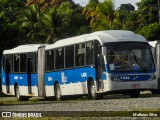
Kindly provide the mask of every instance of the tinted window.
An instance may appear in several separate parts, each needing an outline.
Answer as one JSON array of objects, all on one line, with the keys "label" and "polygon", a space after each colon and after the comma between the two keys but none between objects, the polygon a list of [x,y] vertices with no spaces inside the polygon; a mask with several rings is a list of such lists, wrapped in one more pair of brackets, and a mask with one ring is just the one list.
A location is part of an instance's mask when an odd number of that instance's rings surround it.
[{"label": "tinted window", "polygon": [[20,58],[19,54],[15,54],[14,57],[14,72],[19,72],[19,66]]},{"label": "tinted window", "polygon": [[65,67],[67,68],[74,67],[74,46],[69,46],[65,48]]},{"label": "tinted window", "polygon": [[56,50],[56,65],[55,63],[56,69],[63,69],[64,67],[64,48],[59,48],[57,49]]},{"label": "tinted window", "polygon": [[89,65],[93,64],[93,42],[87,42],[86,45],[86,64]]},{"label": "tinted window", "polygon": [[106,49],[107,53],[106,55],[108,66],[110,71],[128,72],[129,71],[139,71],[146,72],[150,70],[154,70],[154,62],[152,56],[151,50],[150,49],[150,45],[149,47],[148,43],[138,42],[118,42],[114,43],[110,43],[106,44]]},{"label": "tinted window", "polygon": [[4,71],[7,73],[11,73],[12,71],[12,55],[5,55],[7,56],[3,56],[3,63]]},{"label": "tinted window", "polygon": [[47,57],[46,62],[46,71],[53,71],[54,69],[54,50],[50,50],[46,52],[46,59]]},{"label": "tinted window", "polygon": [[94,41],[94,49],[95,53],[101,53],[101,47],[99,41],[95,40],[97,41]]},{"label": "tinted window", "polygon": [[20,54],[20,72],[26,72],[26,67],[27,55],[25,54]]},{"label": "tinted window", "polygon": [[76,60],[75,59],[76,65],[77,66],[84,66],[85,64],[85,43],[82,43],[75,45],[75,58]]},{"label": "tinted window", "polygon": [[30,73],[35,73],[36,71],[36,63],[37,65],[36,58],[36,53],[28,53],[27,62],[28,62],[27,65],[27,72]]}]

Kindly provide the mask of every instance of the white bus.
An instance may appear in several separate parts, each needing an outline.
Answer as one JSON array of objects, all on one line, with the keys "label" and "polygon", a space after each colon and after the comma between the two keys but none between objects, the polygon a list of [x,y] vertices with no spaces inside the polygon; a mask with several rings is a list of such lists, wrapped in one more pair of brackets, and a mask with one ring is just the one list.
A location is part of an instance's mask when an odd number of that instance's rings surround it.
[{"label": "white bus", "polygon": [[155,75],[156,71],[154,62],[150,47],[146,39],[142,36],[136,34],[130,31],[116,30],[109,30],[107,31],[101,31],[75,37],[60,40],[53,44],[47,45],[28,45],[20,46],[10,50],[6,50],[3,52],[2,73],[2,91],[7,94],[17,95],[16,96],[18,100],[28,100],[31,96],[49,97],[53,97],[57,100],[61,100],[62,96],[75,95],[87,95],[91,99],[101,99],[104,94],[118,93],[123,94],[127,94],[134,98],[139,97],[140,91],[149,90],[157,90],[157,80]]}]

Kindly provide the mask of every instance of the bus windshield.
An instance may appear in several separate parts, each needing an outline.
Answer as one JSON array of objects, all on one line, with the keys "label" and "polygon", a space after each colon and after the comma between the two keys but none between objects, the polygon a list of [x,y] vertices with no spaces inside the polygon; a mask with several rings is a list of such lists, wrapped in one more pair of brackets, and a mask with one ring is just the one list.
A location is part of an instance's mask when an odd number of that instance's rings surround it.
[{"label": "bus windshield", "polygon": [[149,71],[154,70],[154,63],[150,48],[148,44],[149,43],[141,42],[118,42],[114,43],[110,43],[106,44],[107,54],[106,52],[107,63],[108,69],[112,72],[121,72],[140,71],[145,72]]}]

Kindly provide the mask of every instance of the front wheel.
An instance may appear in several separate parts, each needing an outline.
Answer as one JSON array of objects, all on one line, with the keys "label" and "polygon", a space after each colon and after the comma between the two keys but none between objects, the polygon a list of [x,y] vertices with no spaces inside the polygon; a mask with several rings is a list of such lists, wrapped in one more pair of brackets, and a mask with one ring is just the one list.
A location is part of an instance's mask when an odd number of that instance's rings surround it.
[{"label": "front wheel", "polygon": [[100,99],[104,98],[103,97],[103,95],[101,94],[96,93],[96,88],[94,84],[94,81],[93,80],[89,83],[88,88],[88,95],[89,99],[95,100]]},{"label": "front wheel", "polygon": [[56,84],[55,89],[55,99],[58,101],[62,100],[61,99],[61,94],[60,85],[58,84]]},{"label": "front wheel", "polygon": [[88,87],[88,95],[89,99],[91,99],[95,100],[97,97],[96,90],[93,79],[89,84]]}]

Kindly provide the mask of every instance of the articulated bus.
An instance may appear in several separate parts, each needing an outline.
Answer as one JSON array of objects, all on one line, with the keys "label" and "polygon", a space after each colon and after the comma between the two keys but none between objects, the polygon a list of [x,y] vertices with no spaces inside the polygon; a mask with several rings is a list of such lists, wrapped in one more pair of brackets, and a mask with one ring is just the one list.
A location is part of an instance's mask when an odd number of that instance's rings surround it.
[{"label": "articulated bus", "polygon": [[2,89],[3,93],[10,95],[15,95],[18,100],[27,100],[31,97],[35,96],[42,97],[51,97],[57,100],[61,100],[64,96],[81,95],[87,95],[91,99],[100,99],[106,94],[118,93],[121,94],[130,95],[130,97],[135,98],[139,97],[140,91],[151,90],[156,90],[157,88],[156,70],[153,58],[150,47],[146,39],[142,36],[136,34],[130,31],[112,30],[107,31],[100,31],[92,33],[60,40],[53,44],[41,45],[23,45],[3,52],[2,67]]}]

